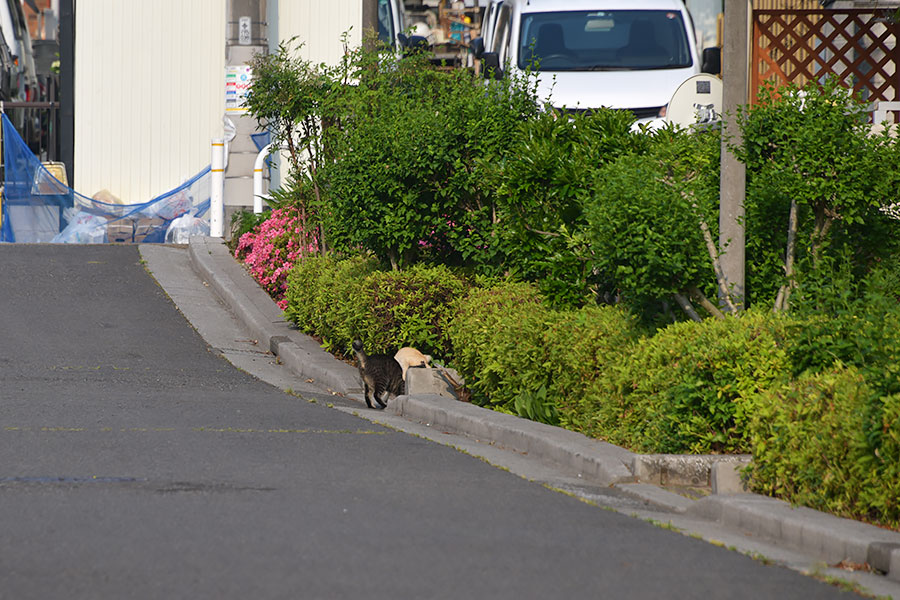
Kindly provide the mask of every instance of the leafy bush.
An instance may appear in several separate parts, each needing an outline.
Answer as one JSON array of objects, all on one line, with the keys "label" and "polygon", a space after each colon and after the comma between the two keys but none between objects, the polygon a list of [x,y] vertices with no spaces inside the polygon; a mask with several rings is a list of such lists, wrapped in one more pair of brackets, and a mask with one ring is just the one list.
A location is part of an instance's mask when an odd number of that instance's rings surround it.
[{"label": "leafy bush", "polygon": [[786,346],[794,366],[794,374],[830,368],[835,361],[857,367],[865,376],[869,386],[882,396],[900,392],[900,270],[893,260],[880,264],[861,280],[857,280],[852,273],[852,261],[824,259],[816,272],[801,278],[792,309],[795,321],[788,333]]},{"label": "leafy bush", "polygon": [[492,242],[493,199],[482,185],[484,167],[505,156],[519,122],[538,110],[532,93],[512,79],[487,83],[474,80],[469,70],[439,71],[430,66],[424,55],[403,58],[358,50],[347,67],[359,84],[345,87],[331,106],[336,117],[335,126],[324,128],[325,144],[336,159],[322,165],[319,177],[328,196],[327,222],[330,242],[341,251],[364,247],[396,269],[416,263],[424,255],[443,264],[489,265],[493,257]]},{"label": "leafy bush", "polygon": [[[663,311],[663,301],[678,307],[689,297],[702,298],[716,288],[715,272],[704,232],[707,227],[710,243],[718,237],[718,183],[719,137],[716,131],[695,132],[667,129],[657,133],[649,150],[644,154],[627,154],[612,162],[599,172],[587,210],[588,232],[593,254],[589,263],[633,311],[650,321]],[[675,303],[676,295],[683,298]]]},{"label": "leafy bush", "polygon": [[630,131],[634,118],[626,111],[603,109],[594,112],[562,116],[553,111],[546,111],[534,118],[522,122],[515,138],[515,144],[488,172],[487,184],[497,190],[497,230],[505,264],[526,280],[533,281],[555,305],[580,305],[587,299],[601,295],[605,289],[592,271],[590,241],[584,237],[584,202],[590,195],[596,172],[603,165],[626,153],[635,152],[647,145],[649,137]]},{"label": "leafy bush", "polygon": [[640,339],[620,364],[609,365],[588,390],[585,400],[593,409],[594,421],[588,428],[589,434],[638,451],[672,453],[746,452],[745,425],[749,417],[748,398],[789,376],[791,368],[782,343],[788,320],[764,311],[749,311],[740,317],[673,324],[649,337]]},{"label": "leafy bush", "polygon": [[872,444],[871,437],[867,436],[869,452],[864,453],[854,464],[854,474],[863,479],[859,500],[859,505],[864,508],[866,517],[896,528],[900,527],[900,394],[893,394],[876,401],[880,410],[870,411],[880,418],[869,422],[865,431],[878,433],[876,445]]},{"label": "leafy bush", "polygon": [[[898,140],[887,133],[873,135],[867,122],[868,108],[862,99],[833,79],[820,86],[814,82],[801,89],[792,86],[761,90],[757,103],[738,114],[738,120],[743,136],[743,146],[733,150],[747,166],[747,287],[756,302],[771,301],[784,281],[786,256],[793,255],[798,269],[813,270],[828,252],[849,248],[853,250],[851,257],[857,265],[865,265],[876,257],[885,257],[896,245],[897,222],[892,223],[880,209],[883,205],[896,200],[900,183],[900,171],[884,167],[897,158]],[[797,211],[796,242],[788,249],[789,216],[793,202]]]},{"label": "leafy bush", "polygon": [[637,328],[621,310],[611,307],[590,307],[577,310],[555,310],[542,303],[536,289],[529,284],[505,282],[488,288],[475,290],[458,302],[447,330],[455,365],[472,390],[474,402],[530,419],[553,424],[564,424],[577,429],[587,418],[582,400],[584,389],[608,361],[614,362],[636,336]]},{"label": "leafy bush", "polygon": [[632,317],[619,307],[603,306],[590,306],[575,310],[558,310],[551,313],[543,336],[544,362],[533,366],[546,372],[548,383],[548,396],[558,408],[561,426],[588,434],[594,419],[595,406],[587,400],[587,391],[601,374],[615,365],[621,364],[631,354],[634,344],[645,334]]},{"label": "leafy bush", "polygon": [[[864,376],[857,369],[836,364],[829,369],[804,375],[795,380],[759,394],[753,403],[754,410],[748,423],[754,461],[747,472],[752,490],[783,498],[791,502],[849,517],[861,517],[897,527],[900,521],[900,394],[879,398],[866,383]],[[879,440],[875,445],[867,434],[868,429],[878,430]],[[872,423],[867,423],[873,413],[876,417]]]},{"label": "leafy bush", "polygon": [[447,309],[454,299],[464,295],[469,284],[462,278],[454,275],[445,267],[416,266],[401,272],[386,272],[377,270],[377,262],[371,257],[356,257],[344,260],[319,257],[308,258],[298,265],[289,278],[285,315],[300,329],[320,337],[325,348],[344,354],[349,354],[352,341],[360,338],[368,352],[392,352],[405,345],[413,345],[424,352],[444,356],[442,327]]},{"label": "leafy bush", "polygon": [[[466,280],[452,273],[447,267],[416,265],[403,271],[375,271],[367,276],[353,294],[343,300],[352,304],[360,315],[355,325],[354,336],[363,341],[365,347],[380,352],[395,351],[403,346],[412,346],[426,353],[441,357],[445,354],[442,342],[444,338],[443,325],[446,321],[450,305],[455,299],[464,296],[469,286]],[[348,348],[352,337],[345,341]]]},{"label": "leafy bush", "polygon": [[502,364],[503,355],[516,345],[525,342],[534,333],[533,316],[543,310],[540,297],[536,289],[530,284],[505,281],[484,288],[474,289],[454,303],[451,320],[445,326],[445,334],[452,353],[453,365],[466,380],[471,393],[473,402],[515,414],[514,399],[495,397],[491,394],[501,387],[501,379],[509,372]]},{"label": "leafy bush", "polygon": [[329,255],[325,257],[309,257],[296,265],[289,275],[286,295],[285,316],[302,331],[317,336],[327,350],[339,353],[348,351],[355,331],[360,329],[360,323],[366,316],[359,306],[355,306],[350,299],[357,297],[366,277],[376,271],[378,263],[373,258],[360,255],[341,260]]}]

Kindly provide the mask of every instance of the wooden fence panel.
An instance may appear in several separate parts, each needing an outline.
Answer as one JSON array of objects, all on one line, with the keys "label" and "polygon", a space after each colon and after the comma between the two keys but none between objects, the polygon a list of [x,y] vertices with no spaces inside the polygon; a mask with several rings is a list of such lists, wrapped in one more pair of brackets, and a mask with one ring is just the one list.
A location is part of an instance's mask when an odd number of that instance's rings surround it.
[{"label": "wooden fence panel", "polygon": [[753,12],[751,89],[754,99],[759,88],[767,83],[777,86],[792,82],[801,86],[811,81],[822,82],[828,75],[835,75],[846,85],[861,93],[867,101],[895,101],[900,99],[900,74],[897,69],[900,57],[897,41],[900,25],[896,9],[888,10],[857,9],[835,10],[790,10],[762,9]]}]

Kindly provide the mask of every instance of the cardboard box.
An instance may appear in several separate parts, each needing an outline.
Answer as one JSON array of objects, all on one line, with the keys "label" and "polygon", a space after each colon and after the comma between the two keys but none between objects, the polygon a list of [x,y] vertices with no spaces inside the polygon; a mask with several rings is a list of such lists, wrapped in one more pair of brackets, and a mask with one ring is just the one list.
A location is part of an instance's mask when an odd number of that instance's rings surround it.
[{"label": "cardboard box", "polygon": [[107,234],[108,242],[113,243],[132,243],[134,240],[134,223],[131,219],[123,218],[110,220],[107,225]]},{"label": "cardboard box", "polygon": [[133,240],[136,243],[143,243],[150,235],[153,242],[162,242],[165,235],[166,221],[160,218],[142,218],[135,221]]}]

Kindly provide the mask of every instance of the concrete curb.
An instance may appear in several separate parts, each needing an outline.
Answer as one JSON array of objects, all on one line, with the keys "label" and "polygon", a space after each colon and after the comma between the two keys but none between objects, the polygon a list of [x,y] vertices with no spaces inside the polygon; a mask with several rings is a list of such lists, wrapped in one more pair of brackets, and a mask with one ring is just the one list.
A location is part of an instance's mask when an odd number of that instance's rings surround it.
[{"label": "concrete curb", "polygon": [[401,396],[390,402],[389,409],[402,416],[455,432],[462,432],[479,439],[486,440],[521,453],[532,454],[576,471],[586,480],[606,485],[633,481],[630,466],[634,459],[634,453],[607,443],[594,440],[577,433],[516,417],[436,395],[421,396]]},{"label": "concrete curb", "polygon": [[[693,457],[666,455],[642,455],[569,431],[493,411],[435,394],[396,397],[387,409],[406,418],[467,435],[576,470],[587,481],[612,486],[660,508],[718,522],[754,535],[769,538],[834,563],[844,560],[869,564],[896,581],[900,581],[900,533],[801,507],[791,507],[788,503],[756,494],[718,494],[694,501],[654,485],[675,481],[688,485],[714,479],[717,466],[732,472],[748,461],[748,457]],[[195,272],[208,283],[239,320],[244,323],[261,347],[270,349],[293,372],[335,392],[345,395],[362,394],[357,370],[321,349],[316,341],[292,328],[283,318],[279,308],[229,252],[222,239],[193,236],[189,245],[189,256]]]},{"label": "concrete curb", "polygon": [[282,312],[271,298],[232,256],[226,245],[221,239],[195,236],[190,238],[189,249],[190,261],[196,273],[211,286],[214,291],[248,329],[260,346],[272,352],[290,369],[302,378],[311,379],[324,388],[345,395],[362,392],[359,382],[357,369],[336,359],[330,354],[322,350],[313,339],[295,330],[283,317]]},{"label": "concrete curb", "polygon": [[889,578],[900,582],[900,534],[853,520],[840,518],[805,507],[794,507],[784,501],[755,494],[739,494],[726,496],[710,496],[696,501],[687,509],[687,513],[716,521],[724,525],[736,528],[756,536],[779,540],[794,548],[822,558],[830,563],[837,563],[845,559],[857,563],[868,563],[875,568],[888,574]]}]

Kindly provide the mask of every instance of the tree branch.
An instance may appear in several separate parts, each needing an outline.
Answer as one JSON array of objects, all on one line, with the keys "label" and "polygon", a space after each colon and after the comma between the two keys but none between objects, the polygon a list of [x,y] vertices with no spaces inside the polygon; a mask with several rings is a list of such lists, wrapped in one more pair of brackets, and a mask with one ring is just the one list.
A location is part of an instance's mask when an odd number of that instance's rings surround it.
[{"label": "tree branch", "polygon": [[679,293],[674,293],[673,296],[680,307],[693,321],[700,322],[702,321],[702,319],[691,304],[687,297]]},{"label": "tree branch", "polygon": [[715,318],[720,320],[724,320],[725,316],[695,285],[687,289],[691,297],[697,302],[711,315]]},{"label": "tree branch", "polygon": [[677,188],[670,178],[658,180],[675,190],[687,201],[688,201],[695,212],[695,216],[698,218],[700,226],[712,264],[718,287],[721,292],[722,298],[731,313],[738,313],[737,308],[731,299],[731,295],[726,283],[725,275],[718,257],[718,251],[712,237],[708,226],[706,222],[700,214],[699,209],[693,195],[682,189]]},{"label": "tree branch", "polygon": [[789,223],[787,245],[785,259],[785,274],[789,281],[780,287],[776,300],[774,308],[774,312],[787,311],[789,306],[789,297],[792,290],[796,284],[793,278],[793,271],[795,256],[796,242],[796,238],[798,227],[798,205],[796,199],[792,199],[789,216]]}]

